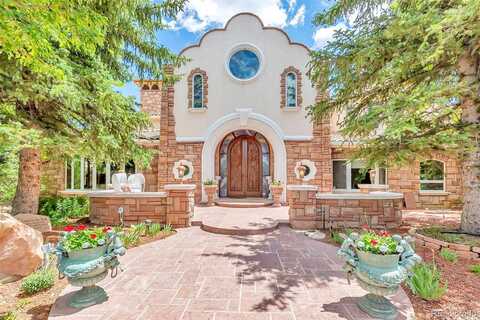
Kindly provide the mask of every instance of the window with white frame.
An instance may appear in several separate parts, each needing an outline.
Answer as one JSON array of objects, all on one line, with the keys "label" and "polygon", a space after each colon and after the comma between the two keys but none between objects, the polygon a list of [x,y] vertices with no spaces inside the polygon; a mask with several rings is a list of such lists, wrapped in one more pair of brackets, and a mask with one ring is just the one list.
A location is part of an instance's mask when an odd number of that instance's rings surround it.
[{"label": "window with white frame", "polygon": [[203,102],[203,76],[200,74],[195,74],[193,78],[193,91],[192,108],[202,108],[204,107]]},{"label": "window with white frame", "polygon": [[355,191],[359,189],[358,184],[386,184],[387,178],[386,169],[377,167],[375,169],[375,181],[371,181],[364,162],[360,160],[351,161],[345,160],[333,160],[333,188],[337,191]]},{"label": "window with white frame", "polygon": [[296,74],[292,72],[287,73],[286,82],[286,93],[287,91],[286,107],[293,107],[291,108],[297,107],[297,83]]},{"label": "window with white frame", "polygon": [[129,161],[122,165],[115,164],[108,161],[107,162],[95,163],[94,161],[81,157],[76,156],[65,162],[65,189],[70,190],[105,190],[111,182],[111,178],[113,174],[123,170],[128,174],[132,174],[136,172],[134,161]]},{"label": "window with white frame", "polygon": [[440,161],[436,160],[427,160],[420,163],[420,191],[445,191],[445,186],[444,163]]}]

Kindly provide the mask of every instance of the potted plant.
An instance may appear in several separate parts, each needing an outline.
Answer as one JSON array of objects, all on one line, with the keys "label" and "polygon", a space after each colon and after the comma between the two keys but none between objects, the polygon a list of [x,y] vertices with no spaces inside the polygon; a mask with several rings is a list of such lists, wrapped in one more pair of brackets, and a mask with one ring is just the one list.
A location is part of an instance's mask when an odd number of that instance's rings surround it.
[{"label": "potted plant", "polygon": [[395,307],[385,296],[394,294],[398,290],[399,286],[407,277],[408,271],[412,269],[415,264],[422,260],[414,251],[410,245],[411,239],[409,236],[403,238],[399,235],[392,236],[385,231],[377,233],[373,231],[367,231],[362,234],[352,233],[345,239],[338,254],[346,260],[346,269],[348,278],[353,273],[362,288],[369,292],[358,301],[358,306],[364,311],[374,318],[387,319],[395,319],[397,315],[397,311]]},{"label": "potted plant", "polygon": [[100,228],[88,228],[82,224],[76,227],[70,226],[65,227],[63,236],[57,245],[56,251],[58,258],[58,263],[57,265],[60,275],[66,277],[71,285],[82,287],[82,289],[76,292],[69,301],[69,305],[76,308],[84,308],[107,300],[107,295],[103,288],[95,285],[105,278],[110,270],[112,278],[116,276],[119,263],[117,256],[124,255],[126,251],[120,239],[112,228],[108,227]]},{"label": "potted plant", "polygon": [[218,186],[216,181],[212,179],[208,179],[203,182],[204,189],[207,195],[207,206],[214,206],[214,201],[215,195],[218,189]]},{"label": "potted plant", "polygon": [[280,207],[281,205],[281,198],[283,191],[283,185],[281,181],[279,180],[273,180],[270,185],[270,190],[272,195],[273,203],[273,207]]}]

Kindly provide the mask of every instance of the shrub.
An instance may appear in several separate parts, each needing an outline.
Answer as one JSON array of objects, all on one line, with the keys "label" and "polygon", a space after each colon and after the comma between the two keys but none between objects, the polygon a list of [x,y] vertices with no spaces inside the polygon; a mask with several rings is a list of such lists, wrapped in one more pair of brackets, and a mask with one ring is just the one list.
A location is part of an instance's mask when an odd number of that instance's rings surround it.
[{"label": "shrub", "polygon": [[89,210],[89,205],[87,197],[44,197],[40,199],[39,209],[39,213],[47,216],[50,218],[52,225],[57,226],[62,226],[68,224],[68,219],[73,218],[80,218],[88,216]]},{"label": "shrub", "polygon": [[413,267],[412,273],[407,282],[410,288],[414,294],[420,297],[425,300],[438,300],[443,296],[447,289],[447,285],[442,285],[440,280],[441,276],[440,272],[434,264],[420,263]]},{"label": "shrub", "polygon": [[340,234],[340,233],[336,231],[332,231],[331,236],[332,240],[336,243],[338,244],[342,244],[344,240],[344,239]]},{"label": "shrub", "polygon": [[46,269],[42,269],[35,272],[31,274],[22,280],[21,285],[21,291],[29,295],[34,294],[52,287],[55,282],[55,274],[54,269],[48,268]]},{"label": "shrub", "polygon": [[16,314],[12,311],[10,311],[2,315],[0,315],[0,320],[16,320],[17,318]]},{"label": "shrub", "polygon": [[458,261],[458,257],[457,253],[448,249],[444,248],[440,251],[440,254],[439,254],[444,260],[455,263]]},{"label": "shrub", "polygon": [[174,230],[172,226],[169,224],[165,224],[163,227],[163,231],[165,232],[169,232],[168,233],[173,231]]},{"label": "shrub", "polygon": [[149,226],[147,234],[152,237],[156,236],[158,234],[162,231],[162,226],[160,224],[156,223],[153,223]]},{"label": "shrub", "polygon": [[476,265],[471,265],[470,267],[470,271],[475,274],[479,276],[480,276],[480,264],[474,264]]}]

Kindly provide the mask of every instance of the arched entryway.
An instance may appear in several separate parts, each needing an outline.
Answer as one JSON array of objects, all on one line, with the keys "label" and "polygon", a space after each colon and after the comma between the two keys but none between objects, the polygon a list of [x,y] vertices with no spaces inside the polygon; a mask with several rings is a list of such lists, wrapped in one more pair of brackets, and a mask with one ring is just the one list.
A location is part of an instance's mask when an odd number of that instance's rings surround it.
[{"label": "arched entryway", "polygon": [[[215,158],[218,153],[216,152],[219,145],[228,134],[237,130],[252,130],[261,134],[266,138],[271,148],[272,154],[272,178],[285,183],[287,178],[286,169],[286,150],[284,142],[284,135],[281,128],[271,119],[263,115],[253,112],[249,109],[237,109],[237,112],[225,116],[219,119],[209,127],[204,139],[204,144],[202,150],[201,171],[202,181],[216,178],[215,168],[216,164]],[[202,201],[207,201],[206,193],[202,191]],[[282,195],[282,201],[286,200],[285,191]]]},{"label": "arched entryway", "polygon": [[269,184],[271,180],[272,171],[271,158],[271,148],[265,137],[261,134],[252,130],[237,130],[228,134],[222,141],[218,148],[217,165],[217,176],[219,179],[219,196],[236,198],[243,197],[260,197],[267,198],[269,193]]}]

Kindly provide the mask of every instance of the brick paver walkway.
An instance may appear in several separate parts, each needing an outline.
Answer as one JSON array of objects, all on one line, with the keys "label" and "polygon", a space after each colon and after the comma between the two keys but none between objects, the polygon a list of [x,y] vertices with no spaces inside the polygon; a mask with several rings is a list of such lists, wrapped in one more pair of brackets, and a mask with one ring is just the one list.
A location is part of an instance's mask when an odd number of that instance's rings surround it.
[{"label": "brick paver walkway", "polygon": [[[125,271],[113,280],[109,278],[100,283],[109,294],[109,301],[80,311],[66,306],[66,301],[76,288],[67,287],[55,304],[50,314],[50,319],[160,319],[165,320],[182,319],[245,320],[370,319],[355,306],[356,299],[366,293],[356,284],[348,285],[344,274],[341,270],[341,262],[336,256],[336,247],[307,238],[303,234],[282,226],[277,230],[266,235],[243,236],[230,236],[207,233],[196,227],[181,230],[174,236],[130,250],[121,260]],[[413,310],[405,293],[401,290],[392,300],[402,310],[399,319],[413,319]]]}]

